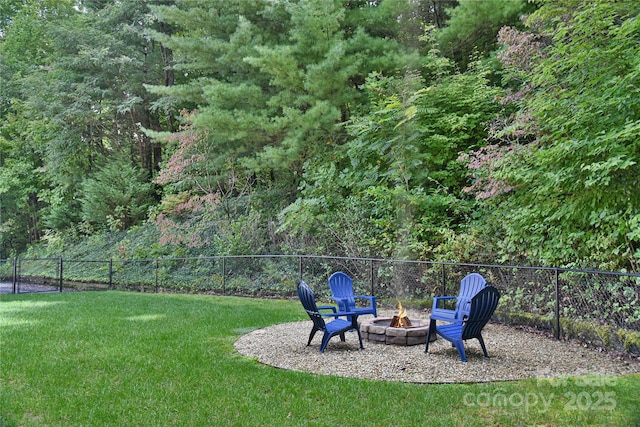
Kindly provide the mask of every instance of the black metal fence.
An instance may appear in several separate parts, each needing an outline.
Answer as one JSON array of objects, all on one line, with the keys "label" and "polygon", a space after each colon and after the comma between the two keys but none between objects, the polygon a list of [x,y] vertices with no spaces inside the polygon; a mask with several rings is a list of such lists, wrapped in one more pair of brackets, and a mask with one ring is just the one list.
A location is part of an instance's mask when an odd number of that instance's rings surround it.
[{"label": "black metal fence", "polygon": [[[552,331],[556,337],[580,337],[594,341],[586,335],[594,335],[606,345],[613,339],[617,347],[631,348],[638,345],[634,337],[640,337],[640,274],[555,268],[434,262],[298,255],[255,255],[135,260],[68,260],[60,258],[0,260],[0,274],[9,285],[12,293],[89,289],[99,290],[116,289],[149,292],[184,292],[263,297],[295,298],[297,279],[302,278],[313,287],[318,298],[328,300],[330,294],[326,279],[335,271],[343,271],[353,278],[356,294],[376,295],[379,302],[394,305],[401,299],[427,308],[435,295],[457,295],[461,278],[472,272],[479,272],[502,293],[497,316],[501,321],[530,325]],[[632,334],[619,334],[620,329]]]}]

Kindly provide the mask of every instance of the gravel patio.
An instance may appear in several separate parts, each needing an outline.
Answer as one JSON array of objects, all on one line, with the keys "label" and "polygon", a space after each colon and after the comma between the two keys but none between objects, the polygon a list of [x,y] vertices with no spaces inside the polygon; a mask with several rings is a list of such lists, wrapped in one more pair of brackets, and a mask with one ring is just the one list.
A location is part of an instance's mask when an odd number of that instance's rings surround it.
[{"label": "gravel patio", "polygon": [[[424,354],[424,345],[399,346],[374,343],[363,340],[365,350],[359,350],[357,335],[349,332],[344,343],[337,337],[332,338],[323,354],[318,352],[322,333],[318,331],[310,347],[306,345],[312,322],[308,320],[275,325],[245,334],[236,341],[235,348],[243,355],[257,360],[261,363],[278,368],[330,375],[378,380],[420,383],[459,383],[519,380],[530,378],[558,378],[570,376],[598,375],[609,376],[633,374],[640,374],[640,362],[617,357],[585,347],[577,342],[558,341],[547,335],[493,323],[488,324],[482,332],[490,358],[485,358],[477,339],[466,341],[467,364],[461,362],[457,352],[448,341],[441,338],[430,344],[429,353]],[[408,312],[410,318],[428,321],[429,312],[412,310]],[[393,316],[394,310],[379,310],[379,317]]]}]

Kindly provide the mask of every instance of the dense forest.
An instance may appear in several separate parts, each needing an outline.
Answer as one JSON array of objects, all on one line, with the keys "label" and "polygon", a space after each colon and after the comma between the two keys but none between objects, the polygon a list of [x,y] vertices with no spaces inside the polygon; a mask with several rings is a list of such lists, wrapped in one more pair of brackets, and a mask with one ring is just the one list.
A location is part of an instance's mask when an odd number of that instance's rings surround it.
[{"label": "dense forest", "polygon": [[0,4],[0,259],[21,254],[61,253],[66,247],[94,242],[108,245],[113,257],[127,257],[291,253],[640,270],[640,3],[636,1],[526,0],[3,0]]}]

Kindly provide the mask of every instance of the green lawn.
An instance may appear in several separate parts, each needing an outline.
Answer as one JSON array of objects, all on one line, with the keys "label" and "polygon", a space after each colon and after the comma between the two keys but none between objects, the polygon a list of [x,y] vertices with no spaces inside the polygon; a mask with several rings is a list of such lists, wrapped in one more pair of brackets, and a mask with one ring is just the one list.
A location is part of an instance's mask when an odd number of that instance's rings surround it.
[{"label": "green lawn", "polygon": [[243,333],[272,324],[306,319],[298,301],[267,300],[212,296],[126,293],[100,292],[5,295],[0,298],[0,426],[98,426],[329,425],[391,426],[396,425],[502,425],[507,426],[530,425],[640,425],[640,375],[599,379],[572,378],[561,381],[525,381],[485,384],[424,385],[350,379],[287,371],[264,366],[235,352],[233,342]]}]

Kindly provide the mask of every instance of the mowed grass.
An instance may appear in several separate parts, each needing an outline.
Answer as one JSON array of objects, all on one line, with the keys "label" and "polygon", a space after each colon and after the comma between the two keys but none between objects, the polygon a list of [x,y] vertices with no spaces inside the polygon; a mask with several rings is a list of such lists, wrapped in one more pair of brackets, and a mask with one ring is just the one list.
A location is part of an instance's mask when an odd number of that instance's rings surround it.
[{"label": "mowed grass", "polygon": [[351,379],[282,370],[264,366],[235,352],[232,344],[242,334],[268,325],[305,319],[306,315],[297,301],[269,300],[191,295],[108,292],[20,295],[5,295],[0,298],[0,426],[204,426],[365,425],[369,426],[534,425],[640,425],[640,375],[599,379],[568,378],[561,381],[524,381],[500,383],[427,385]]}]

